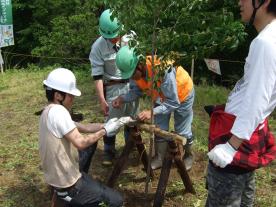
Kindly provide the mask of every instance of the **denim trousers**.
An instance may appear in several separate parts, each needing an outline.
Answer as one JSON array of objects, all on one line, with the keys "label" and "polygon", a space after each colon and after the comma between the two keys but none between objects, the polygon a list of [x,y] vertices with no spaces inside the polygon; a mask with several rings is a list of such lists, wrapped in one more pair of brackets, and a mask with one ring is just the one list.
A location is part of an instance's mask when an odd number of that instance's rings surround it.
[{"label": "denim trousers", "polygon": [[82,150],[77,151],[79,152],[79,168],[80,172],[83,172],[88,173],[90,166],[92,158],[96,150],[97,146],[97,142],[88,147]]},{"label": "denim trousers", "polygon": [[208,167],[206,187],[208,190],[208,195],[205,207],[253,207],[254,198],[255,190],[255,184],[254,171],[247,172],[242,174],[239,174],[224,172],[215,167],[210,163],[209,163]]},{"label": "denim trousers", "polygon": [[[192,90],[189,95],[184,102],[181,103],[180,107],[175,110],[174,111],[174,131],[178,134],[187,138],[187,143],[191,144],[192,142],[193,136],[192,131],[193,111],[192,107],[193,107],[194,98],[195,94],[194,90]],[[167,114],[158,114],[154,116],[154,121],[155,125],[159,127],[161,129],[167,131],[169,131],[169,125],[170,121],[171,113]],[[161,137],[156,136],[155,139],[157,142],[161,142],[166,141]]]}]

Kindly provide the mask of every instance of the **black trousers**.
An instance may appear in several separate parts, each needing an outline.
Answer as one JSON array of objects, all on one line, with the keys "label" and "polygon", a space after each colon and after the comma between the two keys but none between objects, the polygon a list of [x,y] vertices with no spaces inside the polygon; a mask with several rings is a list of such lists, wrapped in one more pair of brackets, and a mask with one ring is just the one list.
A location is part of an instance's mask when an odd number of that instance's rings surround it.
[{"label": "black trousers", "polygon": [[111,188],[108,187],[104,185],[97,181],[96,181],[85,173],[82,173],[82,176],[77,182],[74,186],[67,189],[55,189],[57,193],[58,199],[62,199],[67,201],[69,207],[98,207],[100,203],[104,203],[106,205],[110,207],[121,207],[123,204],[123,199],[120,193]]},{"label": "black trousers", "polygon": [[96,150],[97,146],[97,142],[92,145],[88,147],[83,150],[79,150],[79,168],[80,172],[83,172],[88,173],[90,166],[92,158]]}]

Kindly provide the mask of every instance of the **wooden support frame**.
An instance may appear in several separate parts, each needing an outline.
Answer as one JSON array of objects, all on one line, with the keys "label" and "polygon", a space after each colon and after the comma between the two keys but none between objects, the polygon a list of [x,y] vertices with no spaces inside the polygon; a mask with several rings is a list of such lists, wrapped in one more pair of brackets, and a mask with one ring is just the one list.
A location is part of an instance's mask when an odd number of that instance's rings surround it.
[{"label": "wooden support frame", "polygon": [[[111,175],[108,180],[107,185],[110,187],[114,187],[116,181],[121,173],[125,167],[130,153],[135,145],[136,145],[145,169],[147,169],[148,163],[148,156],[146,152],[144,144],[142,142],[142,138],[139,130],[143,130],[147,132],[153,132],[157,135],[162,137],[168,140],[168,146],[166,154],[163,163],[159,180],[158,185],[154,199],[153,207],[162,207],[164,200],[165,192],[169,176],[173,161],[174,161],[182,180],[185,187],[186,192],[194,194],[196,193],[192,183],[188,174],[184,163],[182,160],[183,151],[183,147],[186,143],[186,138],[160,129],[152,125],[141,123],[136,123],[135,126],[130,127],[130,136],[119,158],[115,164]],[[150,176],[153,177],[153,172],[150,168]]]},{"label": "wooden support frame", "polygon": [[181,148],[183,148],[183,145],[177,144],[175,141],[171,140],[173,141],[168,141],[168,145],[167,152],[163,161],[161,172],[156,193],[154,199],[153,207],[160,207],[163,205],[165,194],[165,192],[169,176],[173,161],[175,163],[182,180],[187,192],[194,194],[196,194],[196,193],[186,169],[184,162],[182,161],[182,157]]},{"label": "wooden support frame", "polygon": [[[135,145],[137,145],[136,146],[141,158],[141,160],[144,166],[144,169],[147,169],[148,163],[148,158],[145,146],[144,145],[141,137],[140,132],[136,126],[132,126],[131,128],[130,126],[130,136],[119,158],[115,164],[112,172],[111,175],[108,180],[107,185],[110,187],[114,187],[116,181],[121,173],[125,167],[130,153]],[[150,177],[153,177],[153,172],[154,171],[150,170]]]}]

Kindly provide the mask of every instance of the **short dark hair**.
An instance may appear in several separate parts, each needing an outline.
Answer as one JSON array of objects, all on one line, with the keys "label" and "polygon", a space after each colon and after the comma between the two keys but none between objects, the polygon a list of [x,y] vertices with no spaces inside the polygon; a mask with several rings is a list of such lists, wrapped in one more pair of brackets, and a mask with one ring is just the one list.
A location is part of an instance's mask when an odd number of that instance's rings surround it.
[{"label": "short dark hair", "polygon": [[268,6],[267,10],[269,14],[270,13],[271,13],[276,16],[276,0],[271,0],[269,5]]},{"label": "short dark hair", "polygon": [[49,87],[45,85],[44,85],[46,96],[46,97],[49,102],[54,101],[54,96],[55,92],[56,92],[60,93],[64,98],[66,94],[67,93],[54,89]]}]

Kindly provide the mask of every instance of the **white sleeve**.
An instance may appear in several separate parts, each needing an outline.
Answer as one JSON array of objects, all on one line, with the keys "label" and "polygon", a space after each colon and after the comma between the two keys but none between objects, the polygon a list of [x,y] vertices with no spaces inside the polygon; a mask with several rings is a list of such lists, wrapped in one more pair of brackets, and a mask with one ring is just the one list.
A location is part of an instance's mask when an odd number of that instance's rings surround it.
[{"label": "white sleeve", "polygon": [[53,135],[59,138],[63,138],[63,136],[75,128],[76,128],[76,126],[69,113],[66,108],[61,105],[55,105],[49,110],[47,122],[47,126],[49,130],[53,133]]},{"label": "white sleeve", "polygon": [[245,92],[243,97],[239,97],[243,99],[240,108],[243,110],[240,110],[239,114],[236,114],[236,119],[232,128],[230,132],[240,138],[244,139],[249,140],[253,132],[256,128],[266,117],[269,106],[275,85],[276,81],[275,58],[275,51],[269,43],[261,39],[261,40],[256,41],[254,46],[250,52],[248,56],[249,60],[248,64],[250,64],[245,72],[244,78],[246,83],[247,83]]}]

